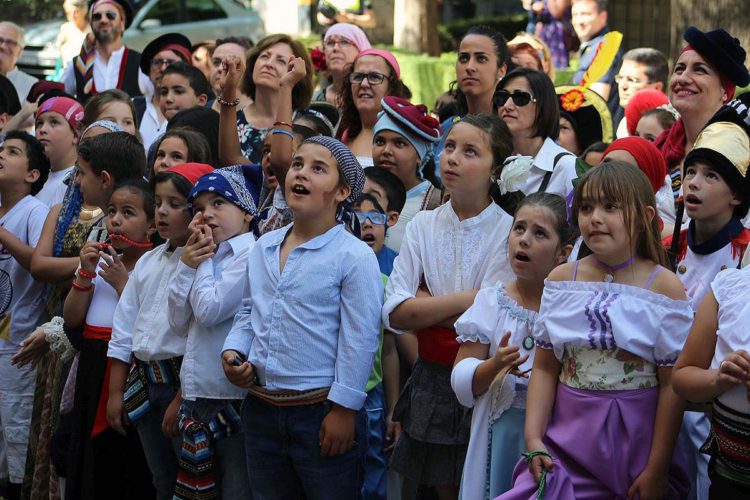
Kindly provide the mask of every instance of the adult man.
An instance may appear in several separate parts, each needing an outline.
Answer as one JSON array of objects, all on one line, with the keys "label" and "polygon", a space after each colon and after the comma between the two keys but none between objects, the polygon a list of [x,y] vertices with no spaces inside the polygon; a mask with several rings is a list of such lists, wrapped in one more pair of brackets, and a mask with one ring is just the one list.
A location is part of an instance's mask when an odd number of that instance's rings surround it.
[{"label": "adult man", "polygon": [[18,95],[19,99],[24,100],[27,96],[29,91],[37,79],[30,75],[17,69],[16,63],[24,47],[24,33],[22,28],[12,22],[4,21],[0,23],[0,73],[10,80],[15,88]]},{"label": "adult man", "polygon": [[[253,47],[253,43],[247,37],[237,37],[231,36],[221,39],[217,39],[215,47],[211,59],[210,70],[208,78],[212,88],[218,97],[221,95],[220,81],[226,70],[223,68],[222,63],[227,57],[233,56],[244,60],[248,51]],[[238,90],[238,97],[240,98],[239,109],[242,109],[253,100]],[[212,107],[216,112],[220,112],[220,106],[217,100],[214,100]]]},{"label": "adult man", "polygon": [[615,78],[617,85],[619,97],[619,106],[613,114],[613,122],[617,127],[616,138],[628,137],[627,124],[624,118],[624,109],[632,97],[639,91],[645,88],[651,88],[663,91],[667,88],[667,81],[669,73],[669,66],[666,57],[658,50],[651,48],[636,48],[625,53],[622,60],[622,64]]},{"label": "adult man", "polygon": [[[605,34],[611,31],[607,24],[607,0],[573,0],[571,7],[571,14],[573,27],[581,43],[579,51],[580,60],[578,68],[572,79],[572,83],[579,84],[584,74],[593,60],[599,46],[603,42]],[[590,88],[602,96],[608,102],[610,110],[616,109],[618,98],[618,93],[612,91],[615,84],[614,75],[618,73],[623,53],[619,50],[610,68],[604,76],[591,84]]]},{"label": "adult man", "polygon": [[65,68],[62,79],[67,93],[74,95],[83,102],[101,91],[116,88],[124,91],[133,97],[151,92],[151,86],[148,77],[139,71],[140,53],[127,49],[122,40],[123,34],[132,21],[133,11],[127,0],[94,0],[89,7],[89,20],[92,31],[86,38],[79,54]]},{"label": "adult man", "polygon": [[174,33],[167,33],[153,40],[145,47],[141,56],[140,67],[142,73],[147,74],[155,90],[151,96],[141,96],[133,99],[137,114],[137,119],[143,143],[147,151],[154,140],[166,131],[167,121],[159,109],[159,91],[164,71],[171,62],[182,61],[188,63],[192,63],[192,46],[190,40],[182,34]]}]

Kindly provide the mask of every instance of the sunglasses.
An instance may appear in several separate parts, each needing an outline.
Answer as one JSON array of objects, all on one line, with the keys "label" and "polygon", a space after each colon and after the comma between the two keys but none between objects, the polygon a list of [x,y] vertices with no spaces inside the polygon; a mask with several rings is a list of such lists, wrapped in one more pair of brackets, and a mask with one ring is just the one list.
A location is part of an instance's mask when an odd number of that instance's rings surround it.
[{"label": "sunglasses", "polygon": [[537,102],[537,99],[533,97],[530,93],[523,91],[517,90],[511,93],[506,90],[497,90],[493,96],[493,105],[497,108],[504,106],[510,98],[516,106],[522,107],[527,105],[532,102]]},{"label": "sunglasses", "polygon": [[360,72],[354,72],[349,75],[349,82],[352,84],[360,84],[364,81],[365,77],[371,85],[377,85],[382,84],[384,80],[389,79],[388,76],[381,73],[375,72],[364,73]]},{"label": "sunglasses", "polygon": [[360,224],[363,224],[369,219],[373,225],[385,225],[387,220],[386,214],[377,212],[364,213],[360,212],[355,213]]},{"label": "sunglasses", "polygon": [[110,21],[114,21],[117,17],[117,13],[116,13],[112,11],[107,11],[103,13],[99,12],[93,14],[92,16],[92,20],[94,21],[98,21],[102,20],[103,16],[106,16]]}]

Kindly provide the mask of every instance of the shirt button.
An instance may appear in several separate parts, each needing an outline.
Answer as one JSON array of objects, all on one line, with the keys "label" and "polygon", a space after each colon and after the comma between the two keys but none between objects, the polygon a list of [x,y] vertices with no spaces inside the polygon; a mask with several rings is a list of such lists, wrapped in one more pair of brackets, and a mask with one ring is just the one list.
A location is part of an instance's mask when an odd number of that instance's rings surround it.
[{"label": "shirt button", "polygon": [[683,274],[686,272],[686,267],[684,265],[680,265],[677,270],[678,270],[678,273]]}]

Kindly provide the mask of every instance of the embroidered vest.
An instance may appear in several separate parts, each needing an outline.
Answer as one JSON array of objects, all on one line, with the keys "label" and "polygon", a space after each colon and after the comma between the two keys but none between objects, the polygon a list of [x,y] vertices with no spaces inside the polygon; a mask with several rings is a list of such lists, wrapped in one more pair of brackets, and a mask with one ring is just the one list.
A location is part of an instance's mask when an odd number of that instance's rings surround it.
[{"label": "embroidered vest", "polygon": [[[124,91],[132,97],[141,96],[138,79],[141,54],[125,47],[119,71],[118,83],[116,88]],[[84,75],[79,71],[77,61],[81,56],[75,56],[73,66],[76,83],[76,95],[79,100],[84,103],[99,92],[96,89],[96,82],[94,82],[94,88],[90,94],[84,93]]]}]

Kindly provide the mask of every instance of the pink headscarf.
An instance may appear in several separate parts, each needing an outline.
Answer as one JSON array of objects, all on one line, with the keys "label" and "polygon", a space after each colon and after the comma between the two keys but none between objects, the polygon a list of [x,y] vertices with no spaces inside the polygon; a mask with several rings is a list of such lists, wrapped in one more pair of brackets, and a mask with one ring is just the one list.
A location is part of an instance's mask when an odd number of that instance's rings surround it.
[{"label": "pink headscarf", "polygon": [[366,55],[375,55],[381,57],[387,61],[394,70],[396,79],[400,79],[400,67],[395,56],[391,52],[381,49],[374,49],[370,49],[364,50],[359,53],[356,58],[355,61]]},{"label": "pink headscarf", "polygon": [[358,48],[360,52],[371,48],[371,45],[366,35],[361,28],[353,24],[345,23],[337,23],[332,26],[326,31],[324,40],[332,36],[340,36],[352,42]]},{"label": "pink headscarf", "polygon": [[83,119],[84,109],[80,103],[70,98],[61,96],[59,97],[53,97],[43,102],[37,111],[35,117],[37,118],[44,113],[49,112],[55,112],[61,115],[64,119],[69,124],[76,136],[78,136],[78,127],[81,120]]}]

